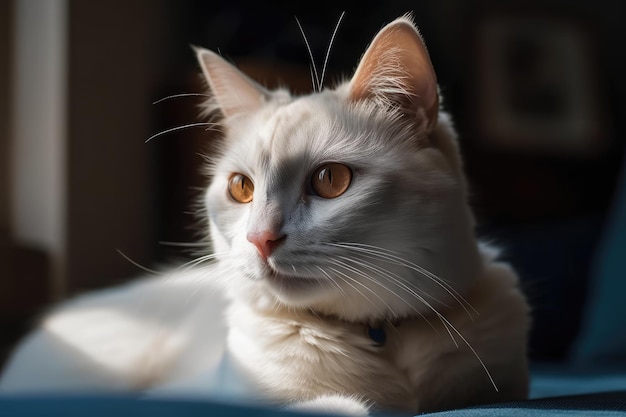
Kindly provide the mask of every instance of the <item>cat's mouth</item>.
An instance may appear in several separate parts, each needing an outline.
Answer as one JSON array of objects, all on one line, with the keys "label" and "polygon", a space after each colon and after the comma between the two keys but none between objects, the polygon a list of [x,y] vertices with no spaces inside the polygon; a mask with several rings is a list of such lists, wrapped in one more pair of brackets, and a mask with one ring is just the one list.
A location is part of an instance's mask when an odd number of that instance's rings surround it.
[{"label": "cat's mouth", "polygon": [[295,273],[287,273],[269,265],[268,264],[264,271],[263,278],[269,284],[272,289],[282,293],[287,292],[291,293],[306,289],[309,289],[316,286],[321,286],[322,283],[320,278],[300,275]]},{"label": "cat's mouth", "polygon": [[290,289],[294,289],[299,288],[305,286],[312,285],[320,281],[314,278],[296,276],[294,275],[281,273],[274,270],[272,270],[267,274],[265,275],[265,279],[270,283],[274,285],[279,285],[284,288]]},{"label": "cat's mouth", "polygon": [[264,274],[263,279],[268,290],[281,302],[289,306],[301,308],[307,308],[325,294],[327,286],[322,278],[318,277],[303,276],[295,274],[285,273],[273,269]]}]

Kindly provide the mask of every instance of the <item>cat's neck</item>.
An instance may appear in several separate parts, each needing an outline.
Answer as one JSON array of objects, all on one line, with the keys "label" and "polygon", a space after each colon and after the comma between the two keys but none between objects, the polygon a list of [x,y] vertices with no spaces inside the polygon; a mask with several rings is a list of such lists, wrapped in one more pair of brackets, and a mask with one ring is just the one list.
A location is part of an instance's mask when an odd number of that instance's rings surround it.
[{"label": "cat's neck", "polygon": [[[231,319],[235,318],[231,325],[237,327],[248,326],[252,316],[267,323],[273,323],[290,327],[322,327],[336,331],[366,335],[376,345],[384,345],[386,341],[389,330],[412,318],[411,317],[388,319],[375,318],[360,320],[347,320],[332,314],[327,314],[308,308],[297,309],[285,305],[273,303],[271,307],[262,300],[251,301],[238,298],[233,300],[231,307]],[[242,317],[248,317],[244,324],[240,319]]]}]

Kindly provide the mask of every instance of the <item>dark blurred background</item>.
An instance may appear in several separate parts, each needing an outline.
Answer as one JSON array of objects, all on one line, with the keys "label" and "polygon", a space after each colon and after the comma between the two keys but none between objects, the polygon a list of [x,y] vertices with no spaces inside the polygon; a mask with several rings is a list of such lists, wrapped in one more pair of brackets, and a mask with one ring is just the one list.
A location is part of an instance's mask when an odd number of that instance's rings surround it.
[{"label": "dark blurred background", "polygon": [[[626,73],[625,3],[606,0],[476,1],[456,0],[319,3],[179,0],[55,1],[7,0],[0,2],[0,358],[53,300],[128,280],[142,271],[118,252],[142,265],[152,267],[192,256],[182,247],[159,242],[193,243],[202,237],[193,203],[207,182],[201,174],[202,156],[215,138],[202,128],[183,129],[143,142],[160,131],[198,121],[198,97],[181,97],[152,105],[157,100],[178,93],[204,92],[190,44],[217,50],[254,78],[270,86],[288,85],[301,94],[311,90],[310,60],[295,18],[299,19],[308,38],[319,72],[337,19],[346,10],[328,62],[326,86],[350,75],[371,38],[384,24],[407,12],[412,12],[428,46],[439,79],[445,108],[452,113],[458,128],[481,234],[504,248],[505,257],[521,272],[524,288],[533,306],[534,328],[531,338],[531,354],[536,361],[566,360],[579,328],[592,276],[591,267],[611,203],[624,152]],[[49,104],[38,98],[39,79],[50,73],[46,65],[56,65],[46,53],[61,59],[61,90]],[[28,129],[43,119],[40,105],[60,115],[52,153],[45,150],[51,140],[46,133],[28,136]],[[41,157],[57,167],[58,180],[50,198],[27,184],[50,178],[37,170]],[[40,23],[49,19],[55,20],[60,49],[27,47],[39,37],[50,41]],[[60,230],[52,237],[38,236],[40,217],[56,212],[48,221]],[[21,62],[35,62],[33,74]],[[17,142],[33,140],[31,147],[19,147]]]}]

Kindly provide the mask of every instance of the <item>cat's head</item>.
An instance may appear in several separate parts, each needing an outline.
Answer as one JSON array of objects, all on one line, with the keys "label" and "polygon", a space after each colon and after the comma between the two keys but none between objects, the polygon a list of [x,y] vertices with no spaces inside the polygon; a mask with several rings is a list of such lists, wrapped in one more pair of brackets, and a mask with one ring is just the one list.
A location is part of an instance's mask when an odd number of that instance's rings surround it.
[{"label": "cat's head", "polygon": [[479,265],[471,216],[466,201],[465,185],[453,130],[446,114],[440,111],[436,76],[421,38],[411,21],[404,16],[383,28],[367,49],[352,79],[334,89],[295,98],[285,91],[267,91],[213,52],[198,49],[198,57],[213,96],[212,105],[221,112],[224,135],[211,168],[212,181],[205,198],[214,248],[225,271],[221,277],[235,295],[246,297],[269,309],[275,306],[310,309],[352,320],[417,315],[455,299],[453,292],[471,281]]}]

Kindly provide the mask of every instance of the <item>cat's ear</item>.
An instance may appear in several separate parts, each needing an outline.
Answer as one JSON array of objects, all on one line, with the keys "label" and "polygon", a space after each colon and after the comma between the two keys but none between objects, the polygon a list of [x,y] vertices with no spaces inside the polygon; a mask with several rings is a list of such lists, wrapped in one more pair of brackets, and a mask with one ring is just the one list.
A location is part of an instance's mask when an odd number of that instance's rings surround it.
[{"label": "cat's ear", "polygon": [[217,54],[212,51],[200,48],[195,48],[196,54],[204,75],[208,83],[212,93],[221,111],[227,118],[241,114],[254,111],[261,107],[269,95],[267,91]]},{"label": "cat's ear", "polygon": [[432,128],[437,122],[439,103],[436,75],[426,48],[419,33],[409,17],[405,16],[397,19],[383,28],[376,36],[364,54],[350,83],[350,100],[357,101],[370,99],[389,106],[399,107],[404,111],[416,116],[425,118],[427,128]]}]

